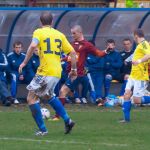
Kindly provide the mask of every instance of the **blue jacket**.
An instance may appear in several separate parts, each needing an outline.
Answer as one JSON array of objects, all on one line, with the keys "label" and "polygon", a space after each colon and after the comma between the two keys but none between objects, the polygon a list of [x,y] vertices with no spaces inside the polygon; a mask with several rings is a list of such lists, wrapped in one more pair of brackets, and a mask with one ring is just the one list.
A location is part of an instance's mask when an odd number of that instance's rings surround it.
[{"label": "blue jacket", "polygon": [[111,74],[113,76],[120,74],[120,69],[123,63],[120,53],[115,51],[113,51],[111,52],[104,57],[105,61],[105,65],[104,70],[105,70],[105,74]]},{"label": "blue jacket", "polygon": [[97,56],[95,56],[91,54],[89,54],[86,61],[86,65],[88,72],[96,72],[99,71],[97,72],[102,71],[104,70],[104,57],[101,57],[101,58]]},{"label": "blue jacket", "polygon": [[[8,64],[8,73],[13,73],[17,75],[19,75],[19,74],[18,70],[20,65],[23,61],[25,57],[25,54],[24,53],[20,53],[18,56],[18,54],[14,52],[10,52],[7,56]],[[26,68],[27,67],[23,68],[22,75],[25,76],[26,72]]]},{"label": "blue jacket", "polygon": [[[34,73],[35,76],[38,66],[39,68],[40,63],[39,56],[34,54],[33,55],[31,58],[29,62],[30,64],[28,65],[31,65],[29,71],[31,71]],[[30,69],[31,69],[32,70],[30,70]]]},{"label": "blue jacket", "polygon": [[7,59],[4,53],[2,53],[1,49],[0,51],[0,80],[5,81],[6,81],[6,72],[8,64]]}]

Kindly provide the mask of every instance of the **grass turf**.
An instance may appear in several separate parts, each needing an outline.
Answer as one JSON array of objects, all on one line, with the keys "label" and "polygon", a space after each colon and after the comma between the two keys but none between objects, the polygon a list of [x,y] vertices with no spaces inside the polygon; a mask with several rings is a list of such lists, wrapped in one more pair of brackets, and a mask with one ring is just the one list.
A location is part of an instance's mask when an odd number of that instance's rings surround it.
[{"label": "grass turf", "polygon": [[[71,134],[67,135],[64,135],[64,124],[62,120],[55,122],[45,120],[46,125],[49,131],[49,135],[42,137],[35,137],[34,133],[36,126],[27,107],[28,106],[23,106],[4,108],[6,107],[0,107],[0,150],[63,150],[124,150],[150,150],[150,107],[146,107],[138,108],[132,110],[132,119],[131,123],[126,124],[122,124],[118,123],[118,119],[122,116],[121,108],[109,108],[111,109],[103,108],[98,108],[95,106],[73,105],[66,105],[67,109],[71,117],[75,120],[76,124]],[[50,108],[52,114],[55,112]]]}]

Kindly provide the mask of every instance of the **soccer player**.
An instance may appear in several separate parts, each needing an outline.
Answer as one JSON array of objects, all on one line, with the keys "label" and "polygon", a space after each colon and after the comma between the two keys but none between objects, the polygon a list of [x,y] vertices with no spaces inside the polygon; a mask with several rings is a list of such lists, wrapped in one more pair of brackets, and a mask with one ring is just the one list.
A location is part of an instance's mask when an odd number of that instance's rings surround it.
[{"label": "soccer player", "polygon": [[[93,44],[85,39],[82,31],[82,27],[80,25],[76,25],[71,28],[71,33],[74,40],[72,43],[73,46],[77,54],[77,78],[74,80],[72,81],[69,77],[68,79],[64,85],[62,87],[60,91],[60,96],[59,94],[60,99],[64,106],[65,102],[65,98],[67,94],[71,91],[74,91],[79,84],[79,83],[83,83],[84,82],[84,89],[84,93],[86,94],[88,90],[88,85],[85,85],[86,83],[88,83],[83,81],[87,81],[86,78],[87,78],[85,68],[85,64],[88,54],[92,54],[100,57],[105,56],[109,51],[108,52],[109,48],[108,46],[107,49],[102,51],[97,49]],[[70,66],[70,70],[71,72],[71,68]],[[59,116],[57,115],[56,115],[57,117]],[[85,94],[84,96],[86,96]],[[69,67],[68,68],[69,70]]]},{"label": "soccer player", "polygon": [[134,32],[134,39],[137,44],[137,46],[133,55],[132,62],[132,67],[131,72],[126,85],[124,96],[124,102],[122,108],[124,115],[124,119],[119,122],[123,122],[121,123],[129,122],[130,120],[131,101],[131,99],[132,91],[131,91],[133,87],[133,99],[134,103],[139,104],[143,104],[150,103],[150,97],[148,96],[144,96],[146,88],[147,88],[149,79],[148,70],[148,61],[150,58],[150,47],[149,43],[145,40],[143,30],[139,29],[136,29]]},{"label": "soccer player", "polygon": [[27,101],[33,117],[39,129],[40,130],[36,132],[36,135],[46,135],[48,132],[46,127],[42,118],[41,109],[38,99],[40,97],[44,98],[44,99],[48,100],[48,102],[53,108],[63,119],[65,123],[65,134],[71,133],[70,132],[75,124],[70,118],[59,99],[54,96],[54,89],[56,85],[59,81],[61,76],[61,70],[62,72],[60,56],[61,50],[65,53],[70,55],[71,61],[71,68],[70,77],[76,78],[76,58],[75,56],[76,54],[73,48],[67,40],[65,36],[60,32],[52,27],[53,18],[51,13],[47,12],[43,12],[40,17],[40,22],[41,20],[42,27],[34,31],[32,41],[29,47],[25,58],[23,62],[20,66],[19,68],[19,72],[22,72],[23,67],[24,68],[31,57],[35,48],[39,47],[39,53],[40,65],[35,76],[31,82],[27,87],[29,91],[27,99]]}]

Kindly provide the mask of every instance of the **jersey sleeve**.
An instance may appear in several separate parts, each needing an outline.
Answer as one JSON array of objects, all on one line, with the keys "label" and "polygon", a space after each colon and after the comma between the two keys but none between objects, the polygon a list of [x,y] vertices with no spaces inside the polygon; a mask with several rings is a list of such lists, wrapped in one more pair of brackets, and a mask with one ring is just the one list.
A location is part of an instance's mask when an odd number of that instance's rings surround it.
[{"label": "jersey sleeve", "polygon": [[36,44],[38,42],[39,44],[40,40],[40,35],[39,30],[35,30],[33,33],[32,41],[36,41]]},{"label": "jersey sleeve", "polygon": [[87,49],[88,53],[92,54],[96,56],[101,57],[105,56],[107,54],[105,52],[98,49],[93,45],[89,43],[87,45]]},{"label": "jersey sleeve", "polygon": [[74,49],[65,36],[65,35],[62,34],[62,51],[66,54],[70,53],[73,49]]}]

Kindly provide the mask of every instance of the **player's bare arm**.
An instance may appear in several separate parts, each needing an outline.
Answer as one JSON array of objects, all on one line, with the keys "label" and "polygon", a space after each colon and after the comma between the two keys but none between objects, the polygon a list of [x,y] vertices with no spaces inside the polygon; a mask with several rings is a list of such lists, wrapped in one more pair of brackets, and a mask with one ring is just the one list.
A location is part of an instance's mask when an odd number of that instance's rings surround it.
[{"label": "player's bare arm", "polygon": [[37,44],[35,42],[31,42],[31,43],[27,51],[26,56],[24,60],[19,67],[19,73],[21,73],[23,68],[24,68],[32,56],[35,48],[37,47]]},{"label": "player's bare arm", "polygon": [[145,62],[149,60],[150,58],[150,54],[146,54],[144,57],[135,61],[132,61],[133,66],[134,65],[137,65],[143,62]]},{"label": "player's bare arm", "polygon": [[77,76],[77,70],[76,61],[77,63],[76,57],[76,53],[73,49],[73,51],[71,51],[69,55],[71,59],[71,70],[69,76],[73,77],[74,78],[78,77]]}]

